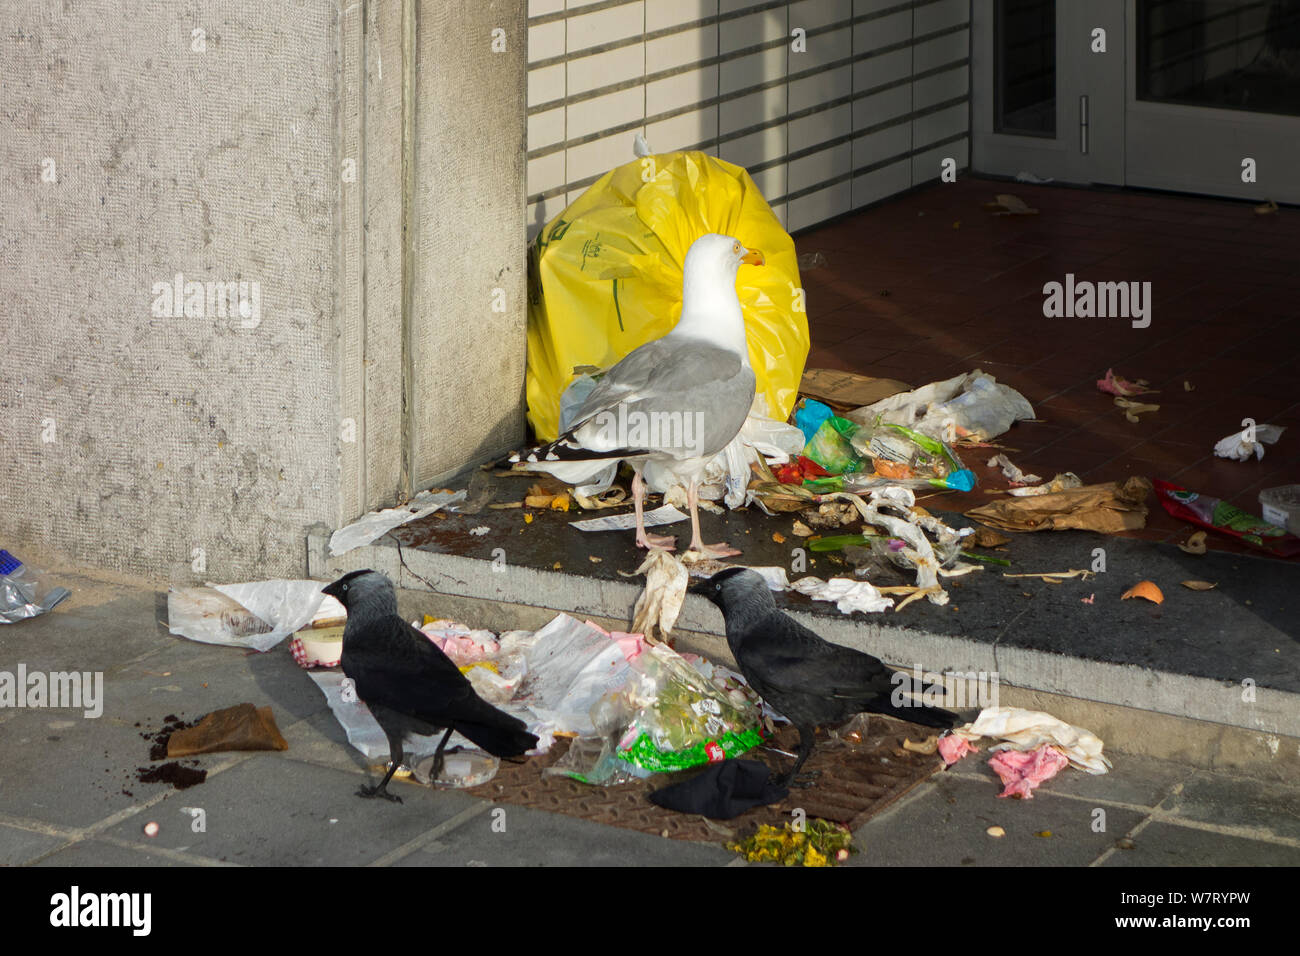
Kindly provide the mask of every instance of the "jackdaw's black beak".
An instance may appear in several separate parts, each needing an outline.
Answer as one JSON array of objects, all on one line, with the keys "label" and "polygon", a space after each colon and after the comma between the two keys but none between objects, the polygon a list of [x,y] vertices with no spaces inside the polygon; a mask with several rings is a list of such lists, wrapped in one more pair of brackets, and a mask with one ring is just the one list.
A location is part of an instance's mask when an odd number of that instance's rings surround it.
[{"label": "jackdaw's black beak", "polygon": [[702,595],[708,597],[713,593],[713,588],[710,579],[705,579],[688,586],[687,592]]}]

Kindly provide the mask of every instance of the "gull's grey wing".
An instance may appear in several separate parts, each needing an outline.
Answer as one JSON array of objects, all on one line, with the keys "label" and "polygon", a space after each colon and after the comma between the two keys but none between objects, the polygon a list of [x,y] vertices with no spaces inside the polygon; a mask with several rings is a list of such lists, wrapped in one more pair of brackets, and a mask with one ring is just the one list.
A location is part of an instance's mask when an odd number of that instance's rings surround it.
[{"label": "gull's grey wing", "polygon": [[748,414],[755,393],[755,373],[732,351],[702,342],[666,337],[639,347],[608,371],[575,415],[574,437],[585,447],[601,446],[602,413],[636,412],[652,421],[658,416],[702,414],[689,446],[670,440],[652,444],[650,450],[682,458],[710,456],[722,450],[740,430]]}]

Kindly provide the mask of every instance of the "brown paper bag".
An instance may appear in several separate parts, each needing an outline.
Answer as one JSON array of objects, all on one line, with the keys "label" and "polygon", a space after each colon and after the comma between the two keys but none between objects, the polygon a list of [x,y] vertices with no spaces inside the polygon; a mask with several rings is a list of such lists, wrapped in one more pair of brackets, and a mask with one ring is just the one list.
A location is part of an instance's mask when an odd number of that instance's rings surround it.
[{"label": "brown paper bag", "polygon": [[1147,511],[1145,501],[1153,486],[1146,477],[1132,476],[1122,484],[1115,482],[1086,486],[1038,496],[1008,498],[992,502],[966,512],[965,515],[998,530],[1015,532],[1028,531],[1078,529],[1109,533],[1144,528]]}]

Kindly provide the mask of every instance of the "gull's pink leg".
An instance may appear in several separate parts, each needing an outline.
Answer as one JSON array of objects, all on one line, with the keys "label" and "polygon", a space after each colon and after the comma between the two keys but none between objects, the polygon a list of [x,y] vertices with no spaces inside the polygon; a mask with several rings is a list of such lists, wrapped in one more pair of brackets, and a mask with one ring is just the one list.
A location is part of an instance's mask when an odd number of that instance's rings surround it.
[{"label": "gull's pink leg", "polygon": [[741,555],[740,551],[730,547],[724,542],[714,545],[707,545],[702,542],[698,516],[698,481],[693,479],[688,486],[688,502],[690,509],[693,533],[690,550],[698,552],[708,557],[718,558]]},{"label": "gull's pink leg", "polygon": [[636,543],[638,547],[649,549],[661,549],[671,551],[675,549],[675,537],[649,534],[644,527],[643,510],[643,501],[646,489],[642,479],[640,469],[634,467],[634,477],[632,483],[637,528]]}]

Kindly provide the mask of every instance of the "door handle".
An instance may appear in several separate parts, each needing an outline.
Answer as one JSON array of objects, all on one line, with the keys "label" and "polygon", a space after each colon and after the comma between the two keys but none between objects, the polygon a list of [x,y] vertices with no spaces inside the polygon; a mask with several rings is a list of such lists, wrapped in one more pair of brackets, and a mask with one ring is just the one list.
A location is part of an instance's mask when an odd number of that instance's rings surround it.
[{"label": "door handle", "polygon": [[1080,146],[1080,153],[1086,155],[1089,151],[1089,98],[1087,94],[1080,95],[1079,104]]}]

